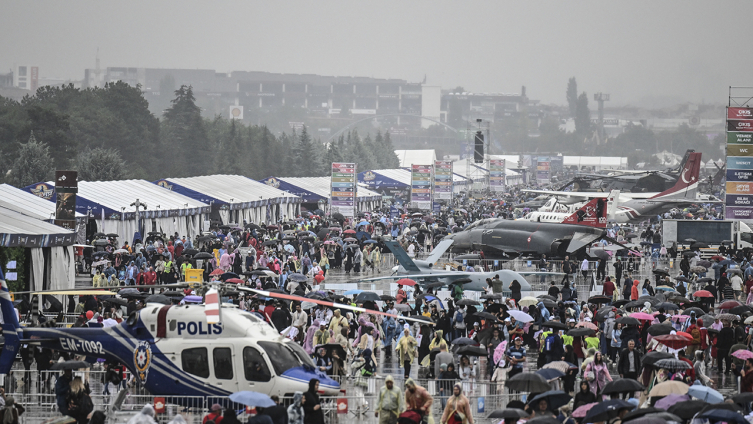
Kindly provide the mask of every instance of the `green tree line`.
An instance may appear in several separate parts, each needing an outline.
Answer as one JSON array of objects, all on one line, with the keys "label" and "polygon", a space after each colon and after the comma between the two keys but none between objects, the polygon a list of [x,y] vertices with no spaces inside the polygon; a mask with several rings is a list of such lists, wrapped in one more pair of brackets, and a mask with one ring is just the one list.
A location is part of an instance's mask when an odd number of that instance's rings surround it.
[{"label": "green tree line", "polygon": [[148,103],[139,87],[133,87],[123,82],[113,82],[99,88],[78,89],[71,85],[40,87],[33,96],[27,95],[20,101],[0,97],[0,180],[20,187],[51,178],[55,169],[77,169],[81,179],[90,181],[135,178],[151,180],[167,177],[181,177],[214,174],[240,174],[256,179],[272,176],[293,176],[300,177],[328,175],[332,161],[357,162],[359,171],[400,166],[389,135],[380,132],[372,139],[370,134],[363,138],[354,130],[329,143],[312,139],[305,126],[298,132],[274,134],[265,126],[249,125],[217,116],[211,119],[203,118],[190,86],[182,86],[175,91],[175,97],[160,118],[149,112]]}]

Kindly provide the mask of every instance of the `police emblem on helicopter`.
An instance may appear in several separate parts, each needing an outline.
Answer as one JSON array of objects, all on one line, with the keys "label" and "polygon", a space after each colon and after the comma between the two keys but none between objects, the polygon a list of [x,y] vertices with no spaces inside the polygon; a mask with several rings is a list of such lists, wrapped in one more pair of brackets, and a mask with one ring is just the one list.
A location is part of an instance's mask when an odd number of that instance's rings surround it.
[{"label": "police emblem on helicopter", "polygon": [[134,365],[138,375],[139,380],[143,383],[145,383],[147,378],[148,371],[151,363],[151,357],[152,355],[151,348],[148,342],[142,340],[137,346],[134,352]]}]

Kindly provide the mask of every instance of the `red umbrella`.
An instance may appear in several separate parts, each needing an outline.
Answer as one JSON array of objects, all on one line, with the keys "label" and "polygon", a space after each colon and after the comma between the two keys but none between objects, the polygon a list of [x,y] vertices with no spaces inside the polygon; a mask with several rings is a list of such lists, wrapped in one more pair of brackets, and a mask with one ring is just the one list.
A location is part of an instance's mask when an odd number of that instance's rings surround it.
[{"label": "red umbrella", "polygon": [[690,334],[686,332],[681,331],[677,331],[676,334],[691,340],[693,339],[693,336]]},{"label": "red umbrella", "polygon": [[727,300],[717,307],[720,309],[731,309],[733,308],[741,305],[741,303],[737,301],[731,300]]},{"label": "red umbrella", "polygon": [[343,232],[345,234],[356,234],[356,231],[352,229],[348,229]]},{"label": "red umbrella", "polygon": [[208,275],[213,276],[221,275],[225,272],[222,269],[218,268],[214,270]]},{"label": "red umbrella", "polygon": [[693,295],[695,297],[709,298],[713,298],[714,296],[713,294],[706,290],[698,290],[700,291],[696,291]]},{"label": "red umbrella", "polygon": [[404,285],[413,286],[417,283],[414,280],[406,278],[404,278],[397,281],[397,284]]},{"label": "red umbrella", "polygon": [[717,260],[721,261],[725,259],[725,258],[719,255],[715,255],[711,257],[711,260]]},{"label": "red umbrella", "polygon": [[680,349],[689,346],[692,342],[692,340],[677,334],[670,334],[666,335],[662,335],[654,337],[654,339],[665,345],[670,348],[675,349]]},{"label": "red umbrella", "polygon": [[238,284],[243,284],[245,283],[242,279],[236,278],[231,278],[227,280],[224,282]]}]

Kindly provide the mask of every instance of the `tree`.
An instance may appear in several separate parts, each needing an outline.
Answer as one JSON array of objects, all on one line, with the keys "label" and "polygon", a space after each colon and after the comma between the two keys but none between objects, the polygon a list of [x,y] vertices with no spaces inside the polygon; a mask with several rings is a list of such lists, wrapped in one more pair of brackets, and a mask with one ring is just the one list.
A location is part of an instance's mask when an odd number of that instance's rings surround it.
[{"label": "tree", "polygon": [[128,177],[127,167],[125,162],[116,150],[99,147],[80,152],[75,159],[75,167],[78,172],[78,179],[85,181],[108,181],[124,179]]},{"label": "tree", "polygon": [[587,95],[584,91],[579,97],[578,95],[575,119],[576,132],[582,137],[586,136],[589,134],[591,127],[591,122],[590,111],[588,107],[588,99]]},{"label": "tree", "polygon": [[211,166],[211,161],[207,161],[202,152],[209,150],[209,143],[204,122],[201,116],[201,109],[196,105],[191,86],[182,85],[179,89],[175,91],[176,98],[172,100],[172,106],[165,111],[162,126],[165,132],[162,149],[162,162],[166,165],[162,172],[173,176],[200,175],[208,173]]},{"label": "tree", "polygon": [[319,153],[316,149],[308,133],[306,126],[304,125],[298,138],[298,142],[293,153],[295,160],[295,168],[294,172],[296,176],[305,177],[317,176],[321,170],[319,158]]},{"label": "tree", "polygon": [[394,146],[391,140],[391,136],[388,130],[384,135],[383,150],[384,157],[381,163],[384,169],[394,169],[399,168],[400,164],[399,158],[395,152]]},{"label": "tree", "polygon": [[577,88],[577,83],[575,77],[571,77],[568,82],[566,97],[571,118],[575,119],[576,117],[578,99]]},{"label": "tree", "polygon": [[18,156],[14,162],[11,172],[11,177],[14,183],[18,187],[24,187],[34,183],[45,181],[51,178],[54,169],[54,163],[49,153],[49,148],[46,144],[37,141],[32,131],[28,142],[20,147]]},{"label": "tree", "polygon": [[447,123],[450,126],[456,129],[461,129],[465,127],[464,123],[463,114],[463,108],[462,104],[460,100],[455,98],[455,96],[451,96],[448,102]]}]

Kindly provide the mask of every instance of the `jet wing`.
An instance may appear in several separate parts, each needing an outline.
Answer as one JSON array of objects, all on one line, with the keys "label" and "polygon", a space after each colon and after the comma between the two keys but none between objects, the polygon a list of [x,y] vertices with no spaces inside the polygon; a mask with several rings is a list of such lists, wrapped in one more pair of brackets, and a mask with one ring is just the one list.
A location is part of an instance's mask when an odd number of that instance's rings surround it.
[{"label": "jet wing", "polygon": [[398,242],[392,241],[388,241],[384,243],[386,246],[393,254],[400,265],[407,271],[420,272],[421,270],[413,261],[407,254]]},{"label": "jet wing", "polygon": [[520,190],[523,192],[543,194],[553,196],[561,197],[580,198],[585,199],[604,198],[608,197],[609,193],[605,192],[573,192],[559,191],[537,190],[531,190],[528,189],[524,190]]},{"label": "jet wing", "polygon": [[562,272],[558,272],[536,271],[532,271],[528,272],[524,271],[515,271],[519,274],[525,276],[529,275],[538,276],[563,276],[566,274]]},{"label": "jet wing", "polygon": [[412,274],[395,275],[385,276],[359,280],[359,281],[364,282],[375,281],[388,280],[386,279],[396,280],[404,278],[407,278],[415,280],[429,279],[440,278],[450,278],[454,277],[457,279],[471,276],[471,275],[479,273],[461,272],[444,272],[440,273]]},{"label": "jet wing", "polygon": [[446,239],[441,241],[432,251],[428,257],[427,256],[426,261],[430,264],[436,263],[449,247],[453,244],[454,240],[450,239]]},{"label": "jet wing", "polygon": [[583,247],[588,245],[593,242],[603,237],[599,234],[579,232],[575,232],[568,246],[567,250],[568,254],[574,252]]}]

